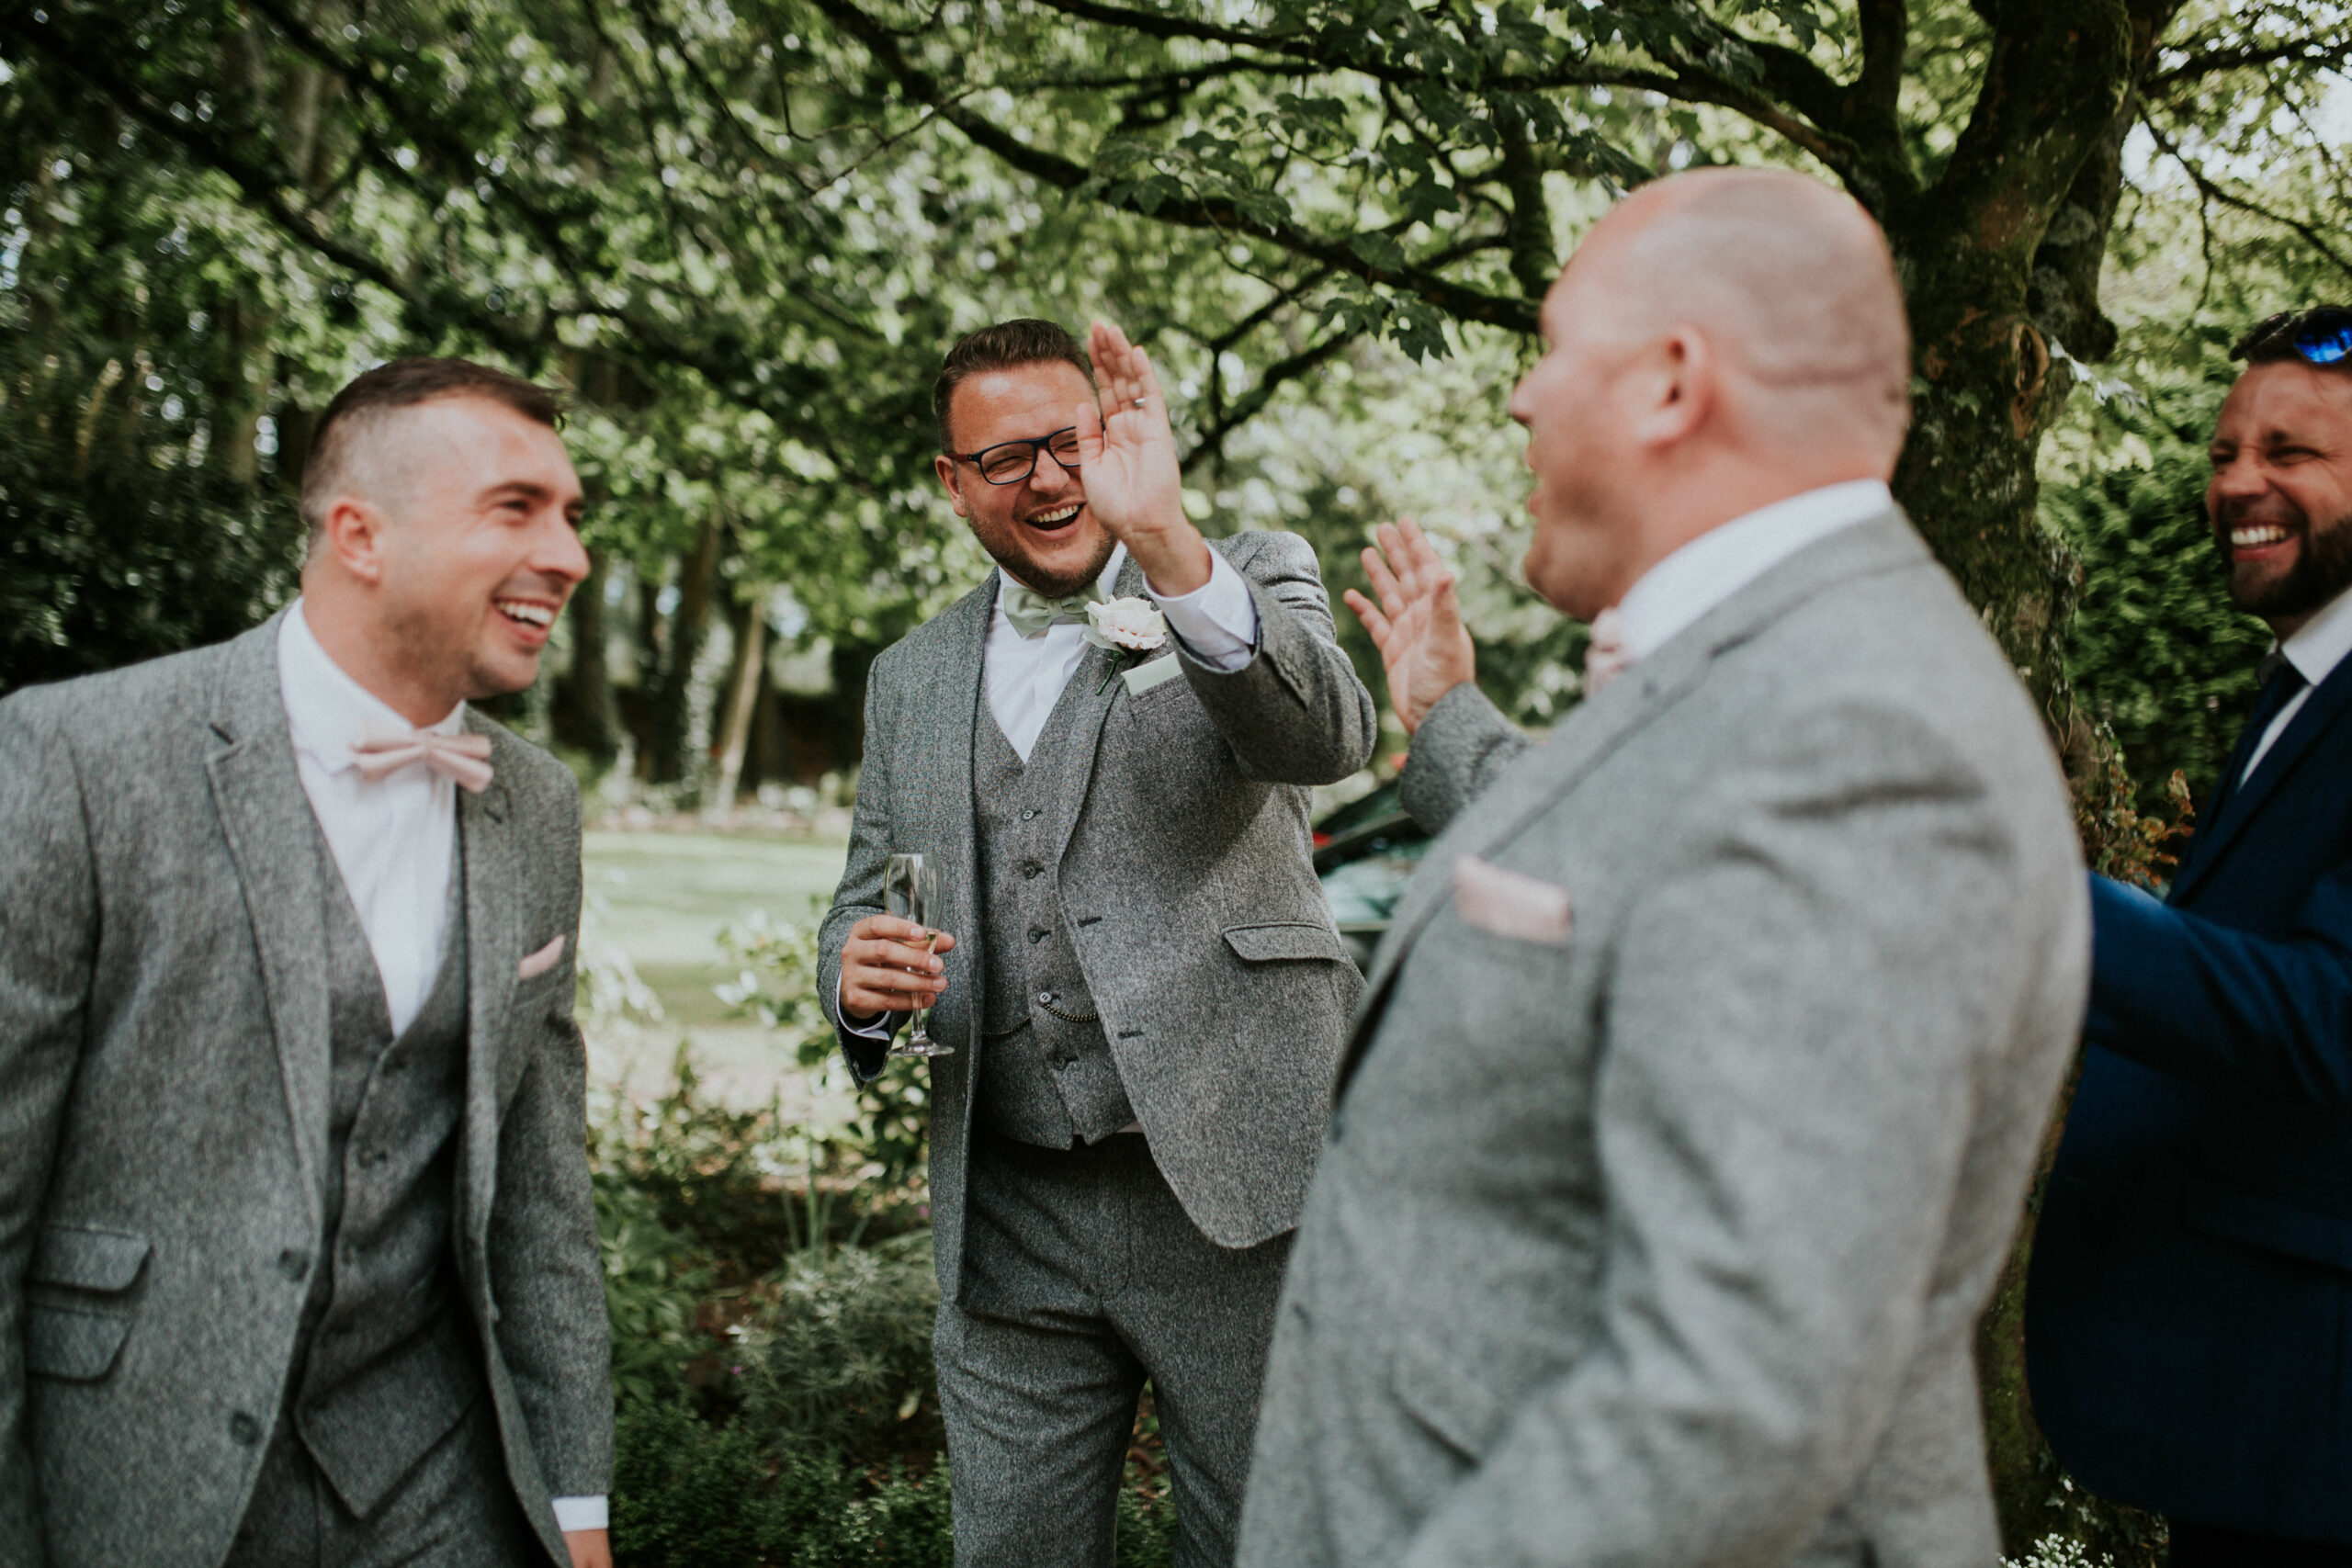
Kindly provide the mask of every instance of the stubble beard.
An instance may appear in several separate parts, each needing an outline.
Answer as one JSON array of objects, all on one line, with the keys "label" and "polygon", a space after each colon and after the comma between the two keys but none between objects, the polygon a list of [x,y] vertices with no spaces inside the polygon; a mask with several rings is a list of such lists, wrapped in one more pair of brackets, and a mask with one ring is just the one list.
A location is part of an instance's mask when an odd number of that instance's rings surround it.
[{"label": "stubble beard", "polygon": [[2297,507],[2290,525],[2301,542],[2292,564],[2284,574],[2273,579],[2247,579],[2238,569],[2227,540],[2232,526],[2244,520],[2242,510],[2228,513],[2218,522],[2214,537],[2229,570],[2228,592],[2233,604],[2242,611],[2268,621],[2312,615],[2352,585],[2352,515],[2315,525]]},{"label": "stubble beard", "polygon": [[973,535],[994,561],[1023,584],[1046,598],[1058,599],[1080,592],[1099,579],[1118,545],[1105,529],[1087,565],[1075,572],[1049,573],[1023,552],[1019,544],[1021,524],[1014,522],[1003,536],[991,537],[991,530],[974,525]]}]

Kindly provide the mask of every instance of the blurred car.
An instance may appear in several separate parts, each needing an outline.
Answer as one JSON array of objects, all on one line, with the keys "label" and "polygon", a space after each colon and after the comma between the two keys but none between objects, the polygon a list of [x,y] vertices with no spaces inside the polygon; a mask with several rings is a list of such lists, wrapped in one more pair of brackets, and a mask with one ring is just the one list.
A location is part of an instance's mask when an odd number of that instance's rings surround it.
[{"label": "blurred car", "polygon": [[1314,865],[1346,947],[1359,968],[1368,970],[1374,948],[1388,928],[1395,908],[1431,840],[1400,807],[1396,784],[1392,780],[1356,800],[1331,811],[1315,828]]}]

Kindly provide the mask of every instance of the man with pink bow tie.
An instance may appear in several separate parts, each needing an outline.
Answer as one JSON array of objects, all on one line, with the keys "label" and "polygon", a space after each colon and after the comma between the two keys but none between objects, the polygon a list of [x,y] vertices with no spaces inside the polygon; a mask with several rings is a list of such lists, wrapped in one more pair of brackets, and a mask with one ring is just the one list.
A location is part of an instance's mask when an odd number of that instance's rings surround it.
[{"label": "man with pink bow tie", "polygon": [[1592,229],[1542,307],[1547,350],[1512,396],[1535,477],[1526,579],[1555,607],[1596,625],[1585,701],[1544,739],[1523,736],[1479,693],[1449,572],[1416,529],[1388,528],[1366,560],[1381,604],[1350,595],[1381,648],[1397,715],[1415,735],[1401,795],[1435,838],[1368,975],[1283,1297],[1242,1529],[1244,1568],[1490,1568],[1646,1563],[1973,1568],[1998,1558],[1972,1356],[1974,1323],[2000,1267],[2083,1005],[2088,931],[2070,807],[2040,720],[2001,654],[1894,504],[1887,485],[1905,435],[1910,365],[1903,301],[1883,235],[1853,200],[1793,173],[1713,170],[1645,186]]},{"label": "man with pink bow tie", "polygon": [[60,1568],[587,1567],[608,1564],[604,1512],[611,1463],[608,1341],[583,1141],[583,1050],[571,1014],[580,888],[578,795],[568,770],[466,705],[530,685],[555,617],[589,567],[575,531],[582,496],[544,389],[462,360],[418,358],[371,369],[340,392],[321,417],[301,483],[310,545],[298,603],[232,642],[0,701],[0,1562]]}]

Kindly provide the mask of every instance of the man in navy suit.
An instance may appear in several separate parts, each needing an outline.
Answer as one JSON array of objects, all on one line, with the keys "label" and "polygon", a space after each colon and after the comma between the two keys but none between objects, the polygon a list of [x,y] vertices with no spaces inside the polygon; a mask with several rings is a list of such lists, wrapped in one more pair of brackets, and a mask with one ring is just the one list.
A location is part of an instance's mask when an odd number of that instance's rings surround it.
[{"label": "man in navy suit", "polygon": [[2094,876],[2094,974],[2084,1066],[2039,1223],[2027,1314],[2028,1369],[2037,1417],[2067,1468],[2095,1491],[2171,1517],[2174,1565],[2352,1563],[2352,310],[2327,308],[2271,318],[2232,351],[2250,364],[2224,403],[2213,437],[2207,503],[2234,604],[2268,622],[2276,636],[2256,707],[2164,902]]}]

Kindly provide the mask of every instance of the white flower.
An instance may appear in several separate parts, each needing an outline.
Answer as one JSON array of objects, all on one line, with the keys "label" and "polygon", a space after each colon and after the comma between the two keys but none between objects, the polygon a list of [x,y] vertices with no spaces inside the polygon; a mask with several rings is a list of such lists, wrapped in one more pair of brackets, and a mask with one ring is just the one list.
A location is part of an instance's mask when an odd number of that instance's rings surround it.
[{"label": "white flower", "polygon": [[1127,596],[1104,602],[1087,604],[1088,626],[1083,635],[1086,641],[1097,647],[1148,652],[1158,650],[1167,645],[1166,621],[1156,606],[1142,597]]}]

